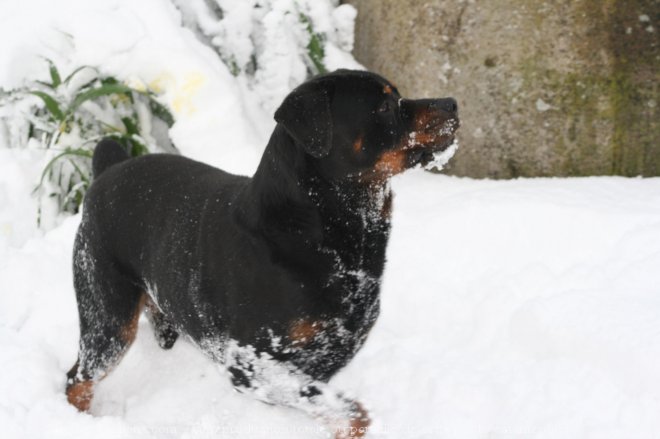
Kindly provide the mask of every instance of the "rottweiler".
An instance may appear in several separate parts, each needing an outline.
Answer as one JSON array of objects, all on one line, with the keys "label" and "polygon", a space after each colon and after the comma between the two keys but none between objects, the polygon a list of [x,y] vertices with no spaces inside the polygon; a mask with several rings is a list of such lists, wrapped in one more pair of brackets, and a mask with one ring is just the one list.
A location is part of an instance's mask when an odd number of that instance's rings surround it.
[{"label": "rottweiler", "polygon": [[135,339],[140,314],[144,310],[163,349],[171,348],[181,333],[227,370],[234,387],[266,402],[301,409],[336,430],[336,437],[363,436],[370,422],[364,407],[329,387],[328,380],[349,361],[362,346],[379,313],[379,289],[384,269],[392,206],[389,178],[407,169],[426,164],[452,144],[459,124],[456,101],[452,98],[411,100],[402,98],[395,86],[379,75],[363,71],[340,70],[308,80],[290,93],[274,114],[276,124],[254,177],[237,176],[178,155],[152,154],[130,159],[121,145],[107,138],[96,146],[92,162],[94,179],[85,197],[82,218],[74,243],[73,272],[79,315],[80,336],[78,359],[67,375],[66,393],[68,401],[83,412],[89,410],[95,384],[115,366]]}]

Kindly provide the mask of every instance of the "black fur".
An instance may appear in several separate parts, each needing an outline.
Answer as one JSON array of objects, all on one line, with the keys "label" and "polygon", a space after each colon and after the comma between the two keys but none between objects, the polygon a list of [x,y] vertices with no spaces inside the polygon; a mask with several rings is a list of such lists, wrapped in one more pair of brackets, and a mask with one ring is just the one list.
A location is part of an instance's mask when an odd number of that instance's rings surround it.
[{"label": "black fur", "polygon": [[[401,99],[395,87],[379,76],[366,72],[340,71],[310,80],[291,93],[275,114],[277,124],[253,179],[237,176],[180,156],[156,154],[128,160],[122,148],[108,139],[98,145],[94,158],[94,180],[85,199],[83,219],[75,242],[74,273],[80,316],[81,342],[75,381],[101,378],[120,358],[132,339],[125,336],[148,293],[154,325],[162,346],[170,348],[179,332],[187,336],[213,358],[226,365],[237,388],[269,388],[263,364],[273,365],[303,377],[295,394],[314,408],[307,409],[293,398],[262,397],[268,401],[316,411],[326,382],[350,360],[363,343],[378,314],[380,280],[383,273],[390,225],[389,211],[391,200],[388,177],[429,159],[433,152],[447,148],[458,125],[454,100],[414,101]],[[413,137],[426,129],[429,135],[417,144]],[[446,127],[444,134],[432,134]]]}]

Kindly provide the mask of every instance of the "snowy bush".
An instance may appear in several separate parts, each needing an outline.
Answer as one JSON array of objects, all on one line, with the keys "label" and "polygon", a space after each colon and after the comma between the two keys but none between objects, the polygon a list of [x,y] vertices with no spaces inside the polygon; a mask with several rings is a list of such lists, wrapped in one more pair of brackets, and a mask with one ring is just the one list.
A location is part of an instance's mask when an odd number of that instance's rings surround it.
[{"label": "snowy bush", "polygon": [[356,11],[351,5],[337,6],[339,1],[331,0],[171,0],[182,13],[184,25],[193,30],[200,40],[215,50],[234,76],[245,77],[249,86],[262,100],[261,104],[267,111],[273,111],[289,91],[309,77],[319,73],[324,73],[348,62],[353,67],[359,67],[350,55],[353,44],[353,30]]},{"label": "snowy bush", "polygon": [[45,150],[46,163],[36,190],[39,196],[55,200],[59,212],[76,213],[91,179],[91,157],[96,144],[102,137],[113,137],[123,145],[132,157],[158,150],[173,149],[166,136],[159,135],[173,123],[173,117],[167,109],[156,101],[152,92],[143,87],[136,88],[123,84],[113,77],[101,75],[97,69],[86,66],[79,67],[63,79],[55,65],[48,60],[50,81],[33,81],[22,88],[0,93],[0,132],[10,147],[25,147]]},{"label": "snowy bush", "polygon": [[[111,135],[121,142],[132,156],[158,151],[173,151],[167,131],[173,122],[171,113],[155,100],[154,93],[137,80],[126,84],[94,67],[80,67],[63,77],[53,63],[48,60],[49,81],[33,80],[21,88],[3,92],[0,88],[0,145],[44,150],[44,168],[40,181],[36,182],[41,207],[55,205],[55,212],[77,213],[91,178],[91,157],[94,147],[100,138]],[[351,56],[355,10],[351,5],[338,5],[338,0],[169,0],[181,13],[182,24],[193,32],[202,43],[213,50],[236,78],[237,83],[250,90],[250,99],[258,103],[266,114],[272,114],[288,92],[311,76],[341,67],[360,68]]]}]

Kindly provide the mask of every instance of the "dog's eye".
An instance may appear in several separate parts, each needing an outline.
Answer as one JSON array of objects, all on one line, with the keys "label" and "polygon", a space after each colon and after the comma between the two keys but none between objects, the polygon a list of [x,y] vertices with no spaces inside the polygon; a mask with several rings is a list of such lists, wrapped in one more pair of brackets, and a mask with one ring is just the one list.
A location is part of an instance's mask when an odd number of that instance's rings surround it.
[{"label": "dog's eye", "polygon": [[379,113],[382,113],[389,112],[392,108],[391,104],[390,104],[389,100],[385,100],[381,105],[378,110]]}]

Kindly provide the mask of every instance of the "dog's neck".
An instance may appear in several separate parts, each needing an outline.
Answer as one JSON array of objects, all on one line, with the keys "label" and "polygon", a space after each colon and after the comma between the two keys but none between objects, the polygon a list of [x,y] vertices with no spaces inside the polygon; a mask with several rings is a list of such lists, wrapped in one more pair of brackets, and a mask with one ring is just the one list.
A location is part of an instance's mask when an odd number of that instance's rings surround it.
[{"label": "dog's neck", "polygon": [[313,210],[307,194],[300,177],[305,171],[305,162],[303,154],[298,153],[297,148],[293,141],[283,128],[277,125],[265,150],[260,163],[243,196],[243,219],[249,228],[256,229],[266,233],[298,233],[308,229],[320,220]]},{"label": "dog's neck", "polygon": [[322,177],[309,157],[295,143],[282,127],[278,125],[273,133],[257,170],[245,192],[242,218],[249,227],[276,240],[280,237],[288,237],[282,241],[289,242],[292,235],[300,236],[300,246],[317,248],[324,247],[338,252],[346,265],[351,268],[362,268],[364,254],[375,239],[384,251],[389,231],[389,213],[391,194],[387,183],[357,185],[353,182],[330,181]]}]

